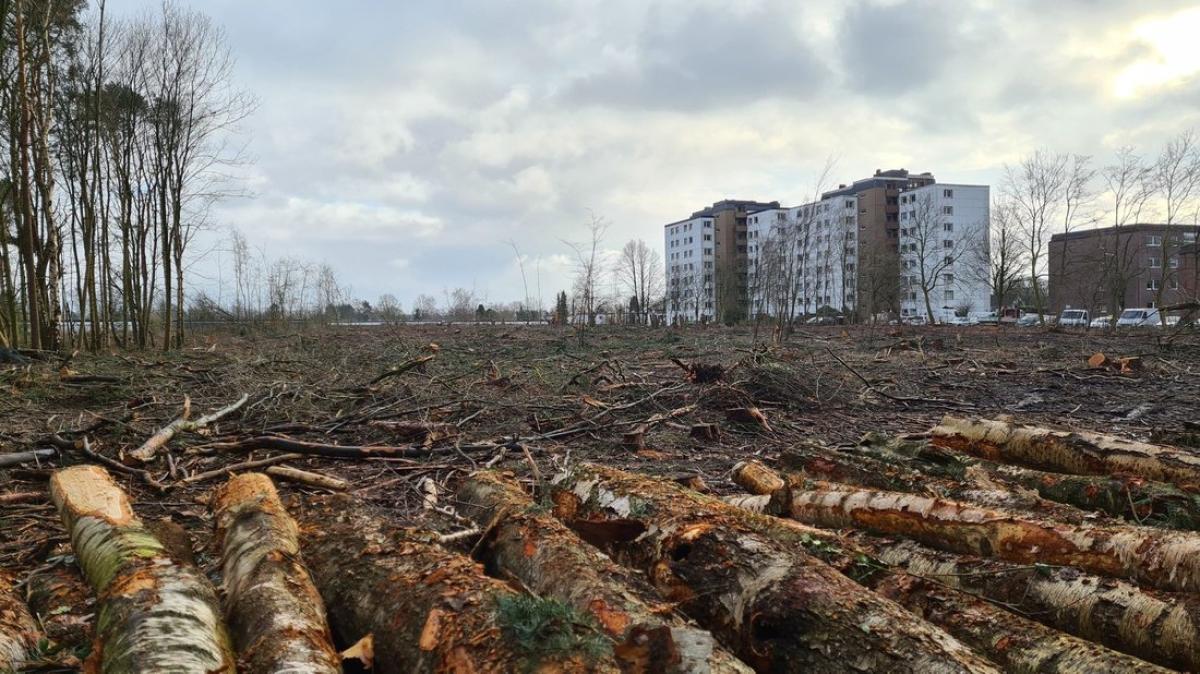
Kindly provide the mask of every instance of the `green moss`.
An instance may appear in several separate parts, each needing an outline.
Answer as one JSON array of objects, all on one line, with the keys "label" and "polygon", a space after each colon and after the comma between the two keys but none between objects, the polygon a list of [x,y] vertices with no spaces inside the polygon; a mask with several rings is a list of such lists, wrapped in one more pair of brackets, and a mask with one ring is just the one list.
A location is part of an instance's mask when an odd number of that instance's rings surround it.
[{"label": "green moss", "polygon": [[611,653],[611,642],[600,632],[599,627],[591,616],[557,600],[526,595],[508,595],[497,598],[497,622],[513,650],[521,655],[527,670],[531,671],[547,658],[580,656],[591,662]]}]

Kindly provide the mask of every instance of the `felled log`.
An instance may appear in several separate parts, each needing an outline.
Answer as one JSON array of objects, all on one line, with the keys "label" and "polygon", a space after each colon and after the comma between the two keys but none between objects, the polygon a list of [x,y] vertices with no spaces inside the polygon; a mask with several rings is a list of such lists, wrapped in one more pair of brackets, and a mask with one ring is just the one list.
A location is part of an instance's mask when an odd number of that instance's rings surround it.
[{"label": "felled log", "polygon": [[168,671],[229,672],[235,671],[228,636],[220,617],[215,591],[197,570],[174,563],[159,542],[133,513],[129,500],[102,468],[85,464],[56,472],[50,480],[50,493],[72,541],[78,565],[99,599],[93,651],[88,660],[104,672],[159,672]]},{"label": "felled log", "polygon": [[306,672],[340,674],[342,667],[325,618],[324,605],[300,557],[297,526],[282,504],[270,479],[262,474],[248,473],[234,477],[216,491],[212,500],[216,529],[216,540],[221,550],[225,611],[243,671],[257,673]]},{"label": "felled log", "polygon": [[425,672],[501,672],[533,670],[545,665],[547,671],[618,671],[614,661],[599,649],[590,656],[573,649],[560,653],[538,651],[550,641],[571,643],[577,636],[577,624],[555,624],[554,630],[521,636],[513,634],[512,616],[502,610],[514,607],[521,597],[508,584],[485,575],[477,564],[432,542],[431,536],[390,530],[383,523],[355,510],[345,496],[302,513],[302,547],[315,581],[330,612],[330,624],[344,643],[353,643],[367,635],[373,635],[374,671],[380,674],[405,674]]},{"label": "felled log", "polygon": [[753,494],[769,494],[785,486],[785,482],[777,473],[756,460],[746,460],[738,463],[733,467],[731,476],[734,483]]},{"label": "felled log", "polygon": [[641,583],[545,511],[539,509],[517,484],[495,473],[485,472],[473,475],[461,485],[458,495],[459,511],[489,533],[480,548],[485,560],[505,575],[513,577],[536,595],[553,597],[593,616],[602,629],[617,642],[616,656],[626,671],[665,672],[691,672],[710,671],[716,674],[753,671],[716,645],[711,634],[675,616],[667,606],[649,604],[634,591]]},{"label": "felled log", "polygon": [[960,502],[908,494],[831,486],[821,489],[795,489],[778,491],[778,510],[799,521],[823,527],[861,529],[885,535],[902,536],[948,551],[992,557],[1022,563],[1064,565],[1103,575],[1126,578],[1166,590],[1200,591],[1200,535],[1138,526],[1067,524],[1045,520],[1008,511],[974,506]]},{"label": "felled log", "polygon": [[1200,597],[1190,593],[1159,593],[1146,591],[1124,581],[1099,577],[1067,567],[1019,564],[935,551],[911,541],[892,541],[855,533],[848,538],[826,539],[827,546],[842,546],[913,575],[924,577],[972,594],[1036,620],[1051,627],[1159,665],[1187,671],[1200,671]]},{"label": "felled log", "polygon": [[1169,670],[1076,637],[1069,636],[1033,621],[1008,612],[990,603],[932,581],[905,574],[892,574],[876,587],[876,591],[943,629],[1002,667],[1004,671],[1020,674],[1088,674],[1100,672],[1157,673],[1166,674]]},{"label": "felled log", "polygon": [[0,672],[19,671],[34,652],[41,635],[40,629],[24,603],[18,596],[13,587],[15,579],[5,571],[0,570]]},{"label": "felled log", "polygon": [[611,548],[622,562],[645,571],[658,589],[759,671],[843,672],[851,669],[871,671],[993,672],[994,667],[942,631],[916,618],[894,603],[876,595],[795,546],[783,544],[761,533],[752,515],[718,500],[690,492],[676,484],[593,465],[584,465],[555,479],[556,514],[568,521],[584,518],[636,518],[645,524],[645,534]]},{"label": "felled log", "polygon": [[42,627],[54,650],[59,653],[79,653],[85,651],[89,643],[95,601],[86,583],[76,568],[63,566],[53,566],[40,569],[31,574],[27,582],[28,606]]},{"label": "felled log", "polygon": [[467,444],[437,448],[414,446],[356,446],[328,444],[297,440],[282,436],[258,436],[230,442],[211,443],[205,446],[206,451],[241,453],[257,450],[272,450],[310,456],[345,459],[398,458],[425,457],[439,453],[474,452],[488,452],[497,450],[501,446],[493,443]]},{"label": "felled log", "polygon": [[1013,463],[1039,469],[1082,475],[1110,475],[1116,473],[1129,473],[1146,479],[1169,482],[1189,491],[1200,491],[1200,455],[1165,446],[1149,444],[1097,433],[1064,431],[1015,424],[1003,421],[961,418],[947,415],[932,432],[932,444],[1002,463]]},{"label": "felled log", "polygon": [[270,466],[264,471],[271,476],[286,481],[302,484],[307,486],[335,491],[343,491],[349,488],[350,483],[342,479],[286,466]]},{"label": "felled log", "polygon": [[180,416],[158,431],[138,448],[129,452],[128,456],[135,461],[145,463],[153,460],[159,450],[166,445],[180,432],[190,432],[202,429],[238,410],[248,401],[248,394],[244,394],[240,399],[229,405],[210,414],[194,420],[190,420],[190,400],[185,400],[184,411]]}]

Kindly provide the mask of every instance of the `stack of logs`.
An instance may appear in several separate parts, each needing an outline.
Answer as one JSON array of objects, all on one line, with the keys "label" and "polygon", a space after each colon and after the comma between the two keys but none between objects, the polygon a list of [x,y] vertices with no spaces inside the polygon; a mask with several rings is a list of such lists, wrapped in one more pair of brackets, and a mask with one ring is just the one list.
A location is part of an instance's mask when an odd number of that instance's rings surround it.
[{"label": "stack of logs", "polygon": [[[716,498],[677,483],[590,464],[576,465],[530,495],[512,476],[484,470],[463,480],[456,496],[459,512],[480,530],[460,551],[438,534],[399,526],[344,495],[309,499],[288,511],[266,474],[244,473],[216,489],[210,501],[220,559],[218,587],[135,513],[128,498],[101,467],[81,466],[60,470],[51,479],[50,494],[70,538],[80,573],[96,603],[88,672],[340,672],[347,657],[377,672],[947,672],[1123,672],[1200,671],[1200,535],[1193,533],[1200,458],[1182,450],[1096,435],[948,417],[926,437],[867,438],[857,447],[799,446],[783,454],[780,472],[752,460],[736,466],[732,477],[751,494]],[[61,612],[18,598],[12,578],[0,572],[0,672],[31,662],[44,638],[68,639]]]}]

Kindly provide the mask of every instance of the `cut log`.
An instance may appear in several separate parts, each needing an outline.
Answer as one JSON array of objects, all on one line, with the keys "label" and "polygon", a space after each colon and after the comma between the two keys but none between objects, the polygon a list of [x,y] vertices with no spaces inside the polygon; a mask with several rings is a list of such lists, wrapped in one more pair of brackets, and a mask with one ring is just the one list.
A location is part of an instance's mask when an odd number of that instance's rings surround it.
[{"label": "cut log", "polygon": [[555,598],[593,616],[604,631],[618,643],[616,654],[626,671],[712,672],[718,674],[754,671],[715,645],[711,634],[675,616],[668,607],[649,603],[641,598],[653,595],[652,588],[641,588],[641,582],[581,539],[563,524],[539,507],[514,483],[496,473],[477,473],[463,483],[458,493],[459,509],[464,515],[489,532],[479,550],[487,563],[538,595]]},{"label": "cut log", "polygon": [[52,566],[40,569],[31,574],[27,581],[29,606],[60,659],[66,654],[78,654],[86,652],[89,643],[94,609],[94,598],[85,581],[74,566]]},{"label": "cut log", "polygon": [[34,652],[41,637],[41,632],[37,624],[22,600],[18,597],[13,586],[16,579],[5,571],[0,570],[0,672],[20,671]]},{"label": "cut log", "polygon": [[716,424],[706,423],[699,423],[691,426],[690,431],[690,436],[695,439],[704,442],[708,442],[715,441],[720,439],[720,429]]},{"label": "cut log", "polygon": [[1020,674],[1089,674],[1101,672],[1114,672],[1168,674],[1169,670],[1075,637],[1069,636],[1028,619],[1012,614],[985,601],[935,582],[905,574],[892,574],[875,588],[877,592],[897,602],[917,615],[941,627],[1009,672]]},{"label": "cut log", "polygon": [[583,516],[638,518],[646,524],[646,533],[611,550],[622,561],[645,571],[667,599],[674,601],[745,661],[761,671],[800,672],[888,671],[893,672],[993,672],[992,665],[940,630],[912,616],[896,604],[874,594],[803,551],[761,534],[753,515],[712,498],[693,493],[675,484],[586,464],[555,479],[556,514],[569,521]]},{"label": "cut log", "polygon": [[230,442],[212,443],[205,446],[206,451],[242,453],[258,450],[274,450],[310,456],[344,459],[402,458],[426,457],[436,454],[447,454],[496,451],[503,446],[492,443],[474,444],[464,444],[440,447],[404,446],[353,446],[318,443],[298,440],[282,436],[258,436]]},{"label": "cut log", "polygon": [[241,398],[229,405],[210,414],[194,420],[190,420],[190,400],[185,400],[184,410],[181,416],[162,428],[137,449],[128,453],[129,458],[142,463],[147,463],[154,459],[159,450],[165,446],[180,432],[191,432],[203,429],[215,422],[237,411],[248,401],[248,394],[244,394]]},{"label": "cut log", "polygon": [[227,634],[221,619],[214,590],[197,570],[174,563],[161,545],[134,514],[128,499],[101,467],[79,466],[57,471],[50,480],[50,495],[69,533],[78,564],[99,599],[94,648],[88,660],[104,672],[234,672],[234,663]]},{"label": "cut log", "polygon": [[247,473],[233,478],[216,491],[212,500],[217,544],[221,547],[225,611],[243,671],[257,673],[305,672],[341,674],[341,663],[326,622],[324,605],[300,557],[297,526],[282,504],[270,479],[263,474]]},{"label": "cut log", "polygon": [[960,502],[902,493],[832,487],[811,490],[795,489],[777,491],[778,502],[771,506],[800,522],[832,528],[857,528],[885,535],[903,536],[940,549],[1030,564],[1034,563],[1071,566],[1102,575],[1132,579],[1163,590],[1200,591],[1200,535],[1188,532],[1167,531],[1150,527],[1072,525],[1038,519],[1009,511],[974,506]]},{"label": "cut log", "polygon": [[380,674],[404,674],[434,672],[585,671],[616,672],[616,663],[599,648],[588,656],[575,647],[559,653],[546,650],[553,644],[575,644],[574,639],[602,639],[597,647],[611,643],[592,631],[580,638],[577,625],[558,622],[554,630],[516,636],[513,631],[533,621],[514,624],[514,618],[535,618],[537,603],[526,602],[506,583],[486,576],[477,564],[432,542],[434,537],[388,529],[384,523],[354,509],[346,497],[315,505],[301,514],[303,550],[319,590],[329,608],[331,625],[343,643],[353,643],[372,633],[375,671]]},{"label": "cut log", "polygon": [[932,432],[932,444],[1002,463],[1013,463],[1039,469],[1082,475],[1110,475],[1116,473],[1127,473],[1151,480],[1169,482],[1189,491],[1200,491],[1200,455],[1165,446],[1149,444],[1096,433],[1064,431],[1015,424],[1002,421],[946,416]]},{"label": "cut log", "polygon": [[334,491],[345,491],[350,487],[350,483],[342,479],[286,466],[269,466],[265,471],[268,475],[285,481],[297,483],[312,487]]},{"label": "cut log", "polygon": [[776,472],[754,459],[737,463],[732,470],[732,479],[734,483],[753,494],[768,494],[785,487],[785,482]]}]

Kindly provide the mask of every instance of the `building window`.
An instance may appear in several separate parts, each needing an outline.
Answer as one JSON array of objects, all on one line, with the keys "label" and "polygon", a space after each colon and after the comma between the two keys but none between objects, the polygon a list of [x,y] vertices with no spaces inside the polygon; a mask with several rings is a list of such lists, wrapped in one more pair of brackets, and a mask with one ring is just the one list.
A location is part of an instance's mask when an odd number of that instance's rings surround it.
[{"label": "building window", "polygon": [[704,240],[707,241],[711,241],[712,239],[712,235],[710,234],[705,234],[704,236]]},{"label": "building window", "polygon": [[943,231],[948,232],[953,232],[954,227],[952,222],[947,222],[943,224]]},{"label": "building window", "polygon": [[1179,267],[1179,260],[1175,257],[1170,258],[1168,263],[1170,268],[1175,269]]},{"label": "building window", "polygon": [[954,282],[954,278],[953,274],[946,273],[948,274],[942,274],[942,279],[944,284],[949,285]]},{"label": "building window", "polygon": [[954,261],[953,257],[951,256],[946,256],[944,262],[947,265],[952,265]]},{"label": "building window", "polygon": [[1156,291],[1160,289],[1161,285],[1159,279],[1149,279],[1146,284],[1146,290]]},{"label": "building window", "polygon": [[953,189],[945,189],[944,188],[943,193],[944,198],[953,198]]},{"label": "building window", "polygon": [[1162,244],[1162,237],[1158,235],[1151,235],[1147,237],[1147,241],[1146,245],[1149,247],[1160,247]]},{"label": "building window", "polygon": [[945,300],[950,301],[955,299],[953,290],[944,290],[944,296]]},{"label": "building window", "polygon": [[944,240],[943,244],[945,249],[952,249],[954,245],[954,244],[953,240]]},{"label": "building window", "polygon": [[1160,258],[1151,255],[1148,259],[1148,266],[1151,268],[1161,268],[1161,263]]},{"label": "building window", "polygon": [[942,212],[946,215],[953,215],[953,206],[946,205],[948,206],[943,206]]}]

